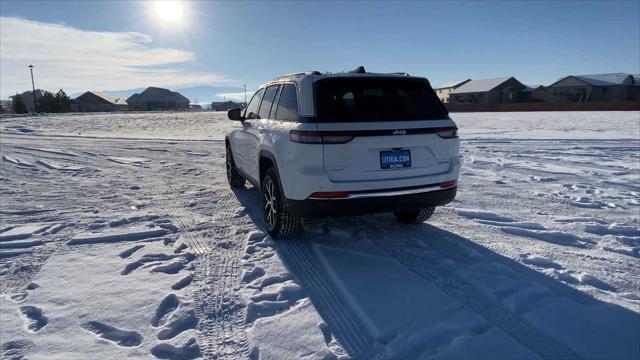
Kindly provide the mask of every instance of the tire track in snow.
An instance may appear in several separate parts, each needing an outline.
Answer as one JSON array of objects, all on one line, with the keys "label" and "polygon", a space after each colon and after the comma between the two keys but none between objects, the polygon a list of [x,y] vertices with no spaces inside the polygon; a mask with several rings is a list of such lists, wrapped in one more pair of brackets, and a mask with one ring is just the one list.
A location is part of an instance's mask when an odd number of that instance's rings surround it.
[{"label": "tire track in snow", "polygon": [[[473,285],[460,278],[446,268],[431,261],[425,260],[415,246],[407,247],[407,244],[414,244],[419,240],[413,236],[411,229],[405,232],[401,238],[393,231],[387,231],[376,224],[371,224],[368,228],[369,238],[373,240],[376,245],[402,264],[437,287],[446,294],[470,308],[524,346],[545,359],[581,359],[579,355],[567,346],[551,338],[530,324],[523,318],[513,313],[497,302],[489,298]],[[437,249],[429,249],[438,252],[441,252]],[[386,233],[380,237],[380,232]],[[407,251],[408,247],[412,251]]]},{"label": "tire track in snow", "polygon": [[231,193],[227,193],[217,202],[212,219],[214,226],[214,236],[209,239],[202,239],[210,244],[207,252],[201,254],[196,266],[196,271],[194,275],[194,283],[196,287],[194,294],[194,311],[199,320],[200,344],[204,358],[221,359],[235,359],[249,356],[249,348],[248,339],[245,331],[246,307],[239,292],[241,285],[242,258],[246,244],[246,237],[244,232],[239,229],[247,220],[243,218],[235,218],[227,213],[233,214],[240,210],[240,204]]},{"label": "tire track in snow", "polygon": [[192,251],[197,255],[205,254],[210,251],[208,241],[199,234],[192,231],[191,228],[194,225],[192,219],[186,218],[178,215],[177,220],[178,225],[179,223],[180,232],[180,236]]},{"label": "tire track in snow", "polygon": [[246,308],[238,292],[239,288],[241,264],[240,259],[209,253],[203,255],[193,281],[199,283],[197,289],[194,293],[194,311],[199,320],[200,341],[202,352],[205,358],[220,359],[235,359],[248,356],[249,352],[248,340],[245,331]]},{"label": "tire track in snow", "polygon": [[346,301],[335,291],[335,285],[330,284],[328,275],[321,272],[323,268],[310,246],[309,242],[304,239],[284,239],[277,242],[283,260],[295,270],[295,275],[300,278],[300,282],[312,296],[314,306],[330,326],[331,330],[350,355],[354,358],[370,358],[373,354],[374,338],[367,330],[362,321],[350,307]]},{"label": "tire track in snow", "polygon": [[179,225],[181,237],[193,252],[197,255],[192,283],[194,312],[198,321],[198,344],[204,359],[230,359],[245,358],[249,356],[249,348],[248,339],[245,331],[246,307],[239,292],[241,285],[242,259],[244,252],[246,239],[240,227],[251,222],[248,216],[240,217],[235,216],[242,207],[232,192],[226,190],[221,194],[214,192],[214,196],[206,200],[214,203],[211,215],[206,217],[206,223],[197,222],[198,215],[185,208],[181,199],[184,192],[179,189],[173,180],[185,175],[179,172],[184,169],[174,168],[174,175],[164,178],[165,188],[162,192],[167,199],[168,210]]},{"label": "tire track in snow", "polygon": [[[193,252],[198,255],[203,254],[209,251],[209,242],[198,233],[193,231],[192,227],[196,225],[194,217],[185,210],[183,205],[180,201],[180,195],[183,193],[176,186],[176,184],[173,180],[183,175],[175,172],[179,169],[173,169],[172,175],[163,177],[164,189],[158,192],[157,196],[166,199],[165,205],[171,216],[175,218],[179,226],[180,236]],[[214,208],[214,213],[218,211],[218,202]]]}]

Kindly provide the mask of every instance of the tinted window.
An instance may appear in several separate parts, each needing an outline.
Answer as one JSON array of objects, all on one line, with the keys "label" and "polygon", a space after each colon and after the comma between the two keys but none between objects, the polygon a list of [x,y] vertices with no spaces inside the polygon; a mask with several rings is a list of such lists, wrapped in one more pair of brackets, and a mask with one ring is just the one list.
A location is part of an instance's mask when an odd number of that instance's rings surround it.
[{"label": "tinted window", "polygon": [[258,111],[262,98],[263,92],[264,94],[264,89],[259,89],[254,95],[249,103],[245,112],[245,118],[249,119],[253,119],[258,118]]},{"label": "tinted window", "polygon": [[344,78],[342,79],[329,79],[318,81],[316,85],[316,103],[318,115],[318,121],[323,122],[398,121],[409,120],[426,120],[447,118],[448,113],[427,81],[418,79]]},{"label": "tinted window", "polygon": [[274,85],[268,87],[265,92],[262,103],[259,110],[259,117],[265,119],[269,118],[269,114],[276,95],[278,89],[278,85]]},{"label": "tinted window", "polygon": [[275,115],[275,119],[282,120],[294,121],[298,119],[298,107],[296,89],[295,85],[291,84],[284,84],[279,98],[277,110]]}]

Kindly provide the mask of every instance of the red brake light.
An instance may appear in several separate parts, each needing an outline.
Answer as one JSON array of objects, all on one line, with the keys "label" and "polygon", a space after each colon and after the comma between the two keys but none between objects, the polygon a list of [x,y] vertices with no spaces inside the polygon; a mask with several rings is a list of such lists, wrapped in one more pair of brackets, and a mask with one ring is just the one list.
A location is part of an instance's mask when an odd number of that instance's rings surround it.
[{"label": "red brake light", "polygon": [[312,131],[292,130],[290,133],[290,139],[294,142],[312,144],[342,144],[351,141],[355,136],[354,132],[344,131]]},{"label": "red brake light", "polygon": [[300,143],[315,144],[322,144],[322,138],[318,132],[312,131],[305,131],[293,130],[289,132],[291,141]]},{"label": "red brake light", "polygon": [[447,181],[439,183],[439,187],[442,188],[448,188],[453,187],[457,185],[457,180],[450,180],[452,181]]},{"label": "red brake light", "polygon": [[332,192],[315,192],[310,195],[309,198],[322,199],[333,199],[346,198],[349,196],[349,192],[343,191],[336,191]]},{"label": "red brake light", "polygon": [[457,132],[458,128],[456,127],[443,127],[445,128],[440,128],[436,129],[436,132],[440,137],[445,138],[453,138],[457,137]]}]

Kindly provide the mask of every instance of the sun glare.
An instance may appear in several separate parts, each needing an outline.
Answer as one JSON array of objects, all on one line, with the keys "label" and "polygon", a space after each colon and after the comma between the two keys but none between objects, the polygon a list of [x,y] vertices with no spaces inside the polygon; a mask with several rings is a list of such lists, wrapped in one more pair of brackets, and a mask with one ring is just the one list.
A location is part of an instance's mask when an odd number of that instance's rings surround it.
[{"label": "sun glare", "polygon": [[182,20],[183,16],[183,7],[181,1],[155,1],[154,5],[156,13],[159,19],[165,21],[174,23],[178,23]]}]

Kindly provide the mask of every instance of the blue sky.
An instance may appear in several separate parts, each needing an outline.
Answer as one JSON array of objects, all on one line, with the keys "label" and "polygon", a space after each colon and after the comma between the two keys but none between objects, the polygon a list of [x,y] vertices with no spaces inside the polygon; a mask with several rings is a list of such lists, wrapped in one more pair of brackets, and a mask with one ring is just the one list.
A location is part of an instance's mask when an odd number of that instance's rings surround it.
[{"label": "blue sky", "polygon": [[69,92],[85,90],[113,90],[155,85],[177,88],[192,85],[241,86],[245,84],[251,89],[278,75],[304,70],[341,71],[364,65],[368,70],[383,72],[401,71],[428,77],[435,86],[453,80],[468,78],[477,79],[512,75],[529,84],[549,84],[563,75],[616,72],[640,73],[640,1],[566,2],[525,1],[521,2],[456,1],[448,2],[183,2],[184,18],[178,25],[158,18],[151,3],[115,1],[4,1],[0,3],[2,32],[1,94],[2,98],[30,87],[26,64],[34,62],[39,87],[55,89],[62,87]]}]

